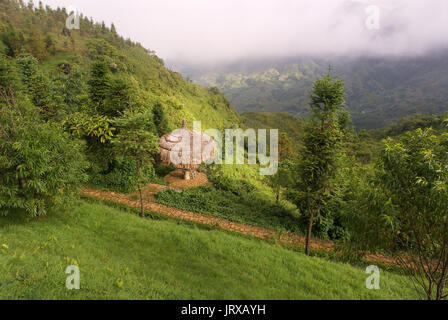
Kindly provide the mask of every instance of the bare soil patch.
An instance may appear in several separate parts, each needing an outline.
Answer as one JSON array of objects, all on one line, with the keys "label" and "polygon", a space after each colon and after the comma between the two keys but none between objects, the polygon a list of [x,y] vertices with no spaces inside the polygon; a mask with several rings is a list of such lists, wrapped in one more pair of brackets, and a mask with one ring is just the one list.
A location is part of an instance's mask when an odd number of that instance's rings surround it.
[{"label": "bare soil patch", "polygon": [[176,170],[164,177],[168,187],[175,189],[179,189],[182,190],[194,187],[197,187],[205,185],[211,185],[207,177],[204,173],[197,172],[194,180],[183,180],[184,175],[182,170]]}]

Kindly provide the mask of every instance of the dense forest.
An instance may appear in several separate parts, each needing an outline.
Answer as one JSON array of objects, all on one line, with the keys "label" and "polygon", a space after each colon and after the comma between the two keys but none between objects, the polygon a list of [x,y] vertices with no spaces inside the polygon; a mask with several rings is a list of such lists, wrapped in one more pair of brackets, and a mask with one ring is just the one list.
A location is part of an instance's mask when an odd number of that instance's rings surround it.
[{"label": "dense forest", "polygon": [[200,169],[210,179],[210,184],[181,191],[167,188],[155,195],[157,203],[210,216],[306,236],[306,255],[312,255],[311,244],[313,237],[337,242],[346,258],[353,260],[367,253],[382,253],[397,257],[401,267],[420,284],[420,290],[426,298],[446,299],[446,281],[448,277],[448,138],[445,116],[413,115],[382,129],[356,131],[346,104],[347,90],[344,80],[335,76],[331,68],[315,75],[306,98],[308,116],[300,119],[285,113],[236,113],[227,98],[215,87],[203,87],[184,80],[181,75],[165,68],[164,63],[154,52],[118,35],[114,25],[107,26],[82,16],[79,30],[68,30],[65,25],[68,14],[65,9],[45,7],[12,0],[0,0],[0,215],[13,215],[24,211],[31,217],[42,217],[71,204],[84,186],[126,194],[140,190],[141,217],[151,216],[144,212],[142,190],[147,183],[164,185],[163,177],[174,168],[161,166],[157,161],[158,143],[161,136],[181,125],[182,119],[203,121],[203,129],[250,128],[280,129],[279,146],[279,169],[274,176],[260,176],[259,165],[202,165]]}]

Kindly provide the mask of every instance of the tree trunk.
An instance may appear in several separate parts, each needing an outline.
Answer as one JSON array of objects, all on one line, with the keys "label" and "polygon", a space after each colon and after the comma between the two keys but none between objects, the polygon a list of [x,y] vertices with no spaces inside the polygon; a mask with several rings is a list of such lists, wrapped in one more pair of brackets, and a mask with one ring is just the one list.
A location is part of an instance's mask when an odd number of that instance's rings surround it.
[{"label": "tree trunk", "polygon": [[311,214],[309,220],[308,228],[306,236],[306,244],[305,251],[306,255],[310,255],[310,240],[312,232],[313,223],[314,217],[314,211],[313,209],[311,210],[310,211]]},{"label": "tree trunk", "polygon": [[138,184],[138,188],[140,200],[141,212],[141,217],[144,218],[145,218],[144,205],[143,201],[142,186],[140,176],[140,165],[137,165]]},{"label": "tree trunk", "polygon": [[144,218],[145,218],[144,205],[143,201],[142,188],[140,180],[138,183],[139,194],[140,196],[141,213],[141,217]]}]

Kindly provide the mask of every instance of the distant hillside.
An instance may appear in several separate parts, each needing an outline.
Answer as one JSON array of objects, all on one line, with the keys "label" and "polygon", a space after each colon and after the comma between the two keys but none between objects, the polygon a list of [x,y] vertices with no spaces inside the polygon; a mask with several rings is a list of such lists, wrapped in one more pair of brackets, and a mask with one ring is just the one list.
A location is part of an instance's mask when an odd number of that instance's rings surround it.
[{"label": "distant hillside", "polygon": [[[45,7],[41,6],[34,8],[32,2],[26,6],[23,1],[3,0],[0,4],[0,54],[15,58],[22,54],[31,54],[39,60],[42,69],[49,78],[57,77],[62,72],[69,74],[77,71],[83,79],[82,83],[86,83],[92,62],[100,60],[106,61],[115,80],[130,84],[135,92],[134,96],[149,107],[157,101],[161,103],[166,112],[170,128],[179,127],[184,116],[190,123],[194,120],[203,120],[203,127],[224,128],[239,123],[238,115],[232,108],[228,100],[216,89],[205,88],[184,80],[180,74],[167,69],[164,65],[164,61],[155,55],[153,51],[145,49],[140,44],[121,38],[113,25],[109,27],[102,23],[98,23],[80,15],[80,30],[68,30],[65,26],[68,15],[65,9]],[[84,87],[80,88],[80,103],[82,103],[85,92]]]},{"label": "distant hillside", "polygon": [[242,124],[245,128],[260,129],[277,129],[281,132],[287,133],[289,137],[291,137],[294,143],[299,142],[301,135],[303,125],[303,121],[297,118],[290,114],[278,112],[279,113],[271,113],[267,112],[263,113],[247,112],[240,115]]},{"label": "distant hillside", "polygon": [[421,57],[400,59],[396,58],[318,59],[297,59],[281,61],[244,62],[216,69],[197,72],[184,68],[183,72],[189,75],[198,83],[219,88],[227,95],[239,112],[288,112],[300,118],[307,115],[309,96],[314,80],[321,74],[327,72],[331,63],[334,74],[345,81],[347,90],[347,105],[352,115],[354,125],[360,128],[372,129],[384,127],[396,120],[417,113],[441,114],[448,111],[448,53],[443,52]]}]

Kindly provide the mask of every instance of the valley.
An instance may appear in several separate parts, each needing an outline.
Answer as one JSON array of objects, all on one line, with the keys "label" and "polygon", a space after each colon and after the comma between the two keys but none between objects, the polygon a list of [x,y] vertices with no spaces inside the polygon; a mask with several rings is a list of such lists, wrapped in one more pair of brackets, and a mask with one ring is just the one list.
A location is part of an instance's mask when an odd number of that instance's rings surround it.
[{"label": "valley", "polygon": [[446,68],[448,60],[448,51],[431,52],[424,56],[392,58],[342,57],[315,59],[309,58],[257,61],[247,61],[216,67],[191,69],[186,66],[180,67],[179,71],[193,79],[196,83],[219,88],[224,93],[239,112],[287,112],[299,118],[307,117],[309,109],[308,101],[314,79],[320,75],[328,72],[328,66],[332,66],[333,74],[345,81],[347,92],[346,105],[352,116],[354,126],[358,129],[375,129],[384,127],[404,117],[416,114],[442,114],[448,111],[446,100],[448,96],[448,81]]}]

